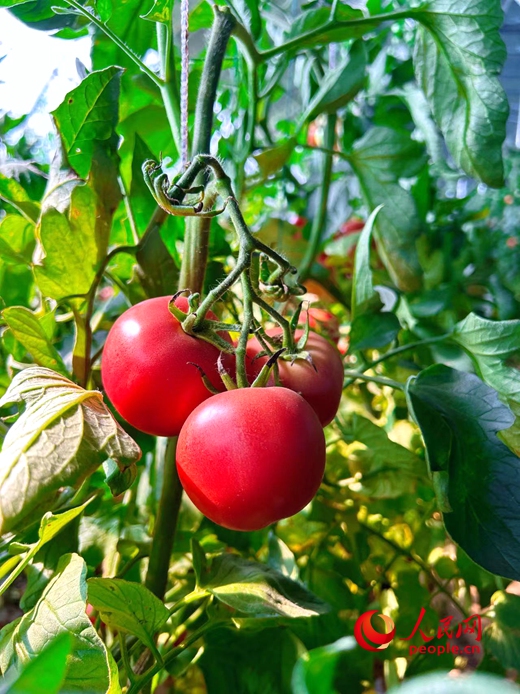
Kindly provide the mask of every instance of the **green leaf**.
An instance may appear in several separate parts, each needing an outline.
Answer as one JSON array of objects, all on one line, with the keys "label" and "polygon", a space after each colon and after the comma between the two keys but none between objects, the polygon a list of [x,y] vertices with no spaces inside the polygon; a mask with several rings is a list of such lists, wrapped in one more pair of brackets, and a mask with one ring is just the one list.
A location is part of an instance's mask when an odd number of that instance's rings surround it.
[{"label": "green leaf", "polygon": [[253,156],[259,167],[261,175],[266,178],[279,171],[289,158],[293,152],[296,145],[296,138],[290,138]]},{"label": "green leaf", "polygon": [[321,113],[331,114],[349,103],[364,85],[366,77],[367,54],[365,45],[361,40],[353,45],[347,58],[335,70],[331,70],[326,76],[318,91],[311,100],[300,121],[301,128],[307,120],[311,120]]},{"label": "green leaf", "polygon": [[57,371],[63,375],[69,375],[61,356],[47,336],[39,320],[29,309],[22,307],[10,307],[2,311],[2,316],[12,332],[15,338],[26,348],[33,358],[36,364]]},{"label": "green leaf", "polygon": [[129,633],[137,637],[144,644],[154,652],[155,648],[154,635],[163,627],[169,616],[169,612],[161,601],[143,585],[116,578],[91,578],[87,581],[88,587],[88,601],[100,614],[102,621],[113,629]]},{"label": "green leaf", "polygon": [[352,421],[352,428],[349,434],[353,440],[361,443],[365,446],[365,450],[356,450],[349,455],[349,466],[351,474],[356,479],[348,486],[351,490],[369,497],[378,499],[387,498],[396,498],[405,493],[412,493],[415,489],[420,478],[425,478],[425,464],[413,453],[406,448],[390,440],[382,427],[378,426],[360,415],[354,415]]},{"label": "green leaf", "polygon": [[410,409],[421,430],[426,446],[428,463],[437,481],[436,492],[441,494],[440,503],[443,508],[446,528],[452,537],[475,562],[491,572],[516,579],[520,577],[520,461],[497,436],[498,432],[510,426],[514,417],[507,407],[501,403],[496,392],[474,375],[457,371],[442,365],[436,365],[426,369],[408,382],[407,393]]},{"label": "green leaf", "polygon": [[0,257],[5,262],[16,264],[29,265],[31,261],[35,243],[34,225],[21,216],[14,214],[6,216],[0,225]]},{"label": "green leaf", "polygon": [[346,636],[327,646],[314,649],[300,656],[294,668],[292,676],[292,694],[323,694],[336,691],[334,684],[335,674],[342,655],[349,652],[359,650],[355,639],[351,636]]},{"label": "green leaf", "polygon": [[298,657],[304,649],[303,645],[288,628],[265,628],[265,623],[262,629],[252,631],[245,629],[217,629],[205,635],[204,652],[199,662],[208,691],[212,694],[289,694],[291,690],[290,682],[292,670]]},{"label": "green leaf", "polygon": [[161,236],[162,219],[157,221],[140,243],[136,252],[136,259],[138,263],[136,273],[148,297],[163,296],[171,292],[172,288],[177,286],[178,282],[179,271]]},{"label": "green leaf", "polygon": [[402,188],[398,182],[399,178],[415,176],[425,163],[423,148],[406,133],[382,127],[372,127],[360,140],[356,141],[349,156],[349,160],[359,180],[366,204],[372,209],[382,204],[384,206],[378,216],[376,227],[376,239],[379,254],[392,280],[398,288],[407,291],[412,291],[419,288],[421,283],[421,272],[415,243],[420,231],[421,225],[414,200],[410,193]]},{"label": "green leaf", "polygon": [[109,458],[108,460],[103,463],[103,467],[105,474],[105,481],[109,488],[113,496],[118,496],[123,493],[132,486],[137,476],[137,467],[134,462],[130,465],[123,465]]},{"label": "green leaf", "polygon": [[100,391],[87,391],[51,370],[40,367],[29,367],[15,376],[6,393],[0,400],[0,407],[14,403],[25,403],[25,409],[6,435],[0,455],[0,532],[5,532],[35,513],[39,514],[51,506],[60,488],[64,486],[77,486],[109,457],[128,466],[140,458],[140,449],[117,423],[103,403]]},{"label": "green leaf", "polygon": [[[360,37],[376,27],[378,23],[361,25],[344,26],[336,28],[326,28],[331,16],[331,8],[328,6],[314,7],[306,11],[294,21],[291,22],[291,27],[285,38],[288,40],[298,38],[297,50],[335,42],[343,42],[349,39]],[[364,18],[361,10],[350,6],[345,3],[338,3],[334,5],[336,10],[335,19],[341,21],[358,20]],[[322,32],[317,31],[321,26]]]},{"label": "green leaf", "polygon": [[451,338],[463,348],[470,357],[480,378],[499,393],[502,399],[510,404],[517,418],[511,429],[501,432],[500,436],[515,453],[520,454],[520,371],[506,364],[507,360],[519,351],[520,343],[520,320],[498,321],[491,321],[472,313],[467,316],[464,320],[457,324]]},{"label": "green leaf", "polygon": [[414,64],[417,80],[429,100],[435,119],[444,135],[448,147],[456,162],[465,172],[493,187],[502,187],[504,174],[501,149],[506,133],[506,122],[509,110],[507,98],[498,78],[506,57],[506,48],[498,32],[504,20],[500,0],[433,0],[413,11],[412,16],[420,22],[415,44]]},{"label": "green leaf", "polygon": [[399,319],[392,312],[380,312],[382,304],[378,294],[374,289],[372,271],[370,265],[371,234],[378,214],[384,209],[381,205],[373,211],[368,219],[358,240],[355,253],[354,272],[352,283],[351,308],[352,323],[349,339],[349,347],[350,351],[382,347],[390,343],[396,336],[400,329]]},{"label": "green leaf", "polygon": [[293,580],[298,580],[299,576],[299,571],[295,556],[286,544],[271,531],[269,533],[268,546],[269,552],[268,561],[268,565],[279,572]]},{"label": "green leaf", "polygon": [[72,521],[80,516],[88,505],[91,500],[87,500],[84,504],[59,514],[45,513],[41,520],[38,532],[39,541],[35,543],[27,546],[26,554],[16,568],[2,584],[0,588],[0,594],[3,594],[14,581],[23,571],[40,550],[68,525]]},{"label": "green leaf", "polygon": [[[141,57],[145,55],[146,51],[152,48],[156,48],[156,32],[152,22],[138,20],[143,11],[143,0],[118,0],[114,5],[117,9],[106,24],[118,37],[124,43],[137,55]],[[139,73],[139,69],[131,58],[108,37],[100,32],[98,32],[92,48],[92,60],[94,70],[100,70],[108,65],[124,67],[126,72],[134,74]]]},{"label": "green leaf", "polygon": [[486,652],[490,652],[494,655],[504,668],[513,668],[518,669],[520,665],[520,596],[500,591],[493,595],[491,602],[491,610],[486,614],[492,621],[483,631],[483,646]]},{"label": "green leaf", "polygon": [[46,649],[57,635],[69,634],[72,644],[62,691],[84,690],[112,694],[120,694],[121,690],[117,678],[113,677],[113,661],[86,614],[86,578],[87,568],[83,559],[77,554],[64,555],[59,565],[57,574],[49,583],[36,606],[22,617],[14,626],[10,625],[0,633],[0,668],[5,677],[15,676],[27,663],[33,660]]},{"label": "green leaf", "polygon": [[370,215],[359,237],[355,253],[354,270],[352,285],[351,305],[352,319],[356,318],[356,315],[365,311],[377,296],[373,286],[372,271],[370,265],[370,254],[371,236],[375,221],[383,206],[379,205]]},{"label": "green leaf", "polygon": [[68,633],[61,633],[38,655],[28,663],[14,681],[0,688],[0,694],[42,694],[57,694],[60,690],[66,672],[67,660],[72,647],[72,641]]},{"label": "green leaf", "polygon": [[118,116],[119,83],[122,72],[121,68],[111,67],[104,70],[92,72],[73,90],[67,94],[63,102],[53,113],[54,118],[69,162],[73,168],[82,178],[86,178],[90,170],[96,141],[107,141],[114,137]]},{"label": "green leaf", "polygon": [[80,186],[73,189],[68,217],[51,207],[42,216],[39,233],[41,242],[45,256],[42,262],[34,268],[35,279],[43,294],[57,300],[73,295],[86,295],[89,291],[95,276],[97,268],[103,257],[107,242],[106,229],[101,230],[99,224],[100,206],[103,204],[90,186]]},{"label": "green leaf", "polygon": [[8,178],[0,173],[0,199],[10,204],[21,213],[26,220],[35,224],[39,217],[40,209],[37,203],[32,201],[22,185],[12,178]]},{"label": "green leaf", "polygon": [[516,694],[520,693],[520,688],[512,682],[503,678],[478,672],[473,672],[466,676],[456,677],[447,672],[437,672],[413,678],[405,682],[401,685],[388,690],[388,694],[489,694],[494,691],[499,691],[503,694]]},{"label": "green leaf", "polygon": [[368,313],[356,316],[351,325],[351,329],[349,335],[349,351],[353,352],[358,350],[375,349],[386,346],[395,339],[401,328],[398,318],[393,312],[382,312],[378,313],[366,312]]},{"label": "green leaf", "polygon": [[264,565],[246,560],[238,556],[230,554],[217,555],[212,561],[210,569],[200,586],[214,595],[222,602],[239,611],[261,617],[285,616],[290,617],[304,617],[313,616],[327,611],[327,606],[316,596],[306,589],[303,585]]}]

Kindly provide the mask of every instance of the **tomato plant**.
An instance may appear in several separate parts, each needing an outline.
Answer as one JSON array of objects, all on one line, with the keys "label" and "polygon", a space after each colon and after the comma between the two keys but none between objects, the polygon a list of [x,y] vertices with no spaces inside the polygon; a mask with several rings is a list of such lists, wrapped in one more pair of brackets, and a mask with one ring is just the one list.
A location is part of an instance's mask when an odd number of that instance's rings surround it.
[{"label": "tomato plant", "polygon": [[[98,694],[242,693],[247,694],[392,694],[518,692],[520,608],[519,376],[520,312],[520,157],[505,134],[518,128],[500,80],[519,5],[481,0],[268,2],[260,0],[178,3],[168,0],[1,0],[2,94],[0,132],[0,689],[35,694],[81,691]],[[61,63],[51,84],[36,83],[53,46]],[[14,98],[33,89],[35,107],[16,113]],[[8,76],[27,62],[27,46],[36,55],[27,78]],[[75,74],[66,69],[77,45],[88,45]],[[512,85],[507,62],[503,84]]]}]

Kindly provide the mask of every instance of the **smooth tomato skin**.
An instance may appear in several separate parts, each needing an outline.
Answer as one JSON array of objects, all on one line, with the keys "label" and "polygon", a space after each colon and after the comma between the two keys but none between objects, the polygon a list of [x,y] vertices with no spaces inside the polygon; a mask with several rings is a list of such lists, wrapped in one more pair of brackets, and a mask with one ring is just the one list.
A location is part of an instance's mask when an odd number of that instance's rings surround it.
[{"label": "smooth tomato skin", "polygon": [[[217,372],[218,349],[209,343],[188,335],[183,331],[179,321],[170,313],[168,306],[171,296],[165,296],[146,300],[131,307],[116,320],[109,333],[103,351],[101,371],[104,389],[117,412],[134,427],[146,433],[158,436],[176,436],[190,413],[202,402],[212,396],[204,384],[199,371],[192,363],[201,367],[215,387],[221,390],[225,389]],[[183,297],[176,299],[176,305],[183,311],[188,311],[188,301]],[[233,362],[229,355],[223,355],[224,363],[227,368],[232,368]],[[228,333],[220,334],[231,343]],[[209,313],[208,318],[215,318],[214,314]]]},{"label": "smooth tomato skin", "polygon": [[287,388],[272,387],[268,388],[246,388],[228,391],[216,395],[196,408],[187,419],[179,436],[176,452],[177,468],[181,482],[188,496],[199,510],[212,521],[232,530],[249,531],[258,530],[298,512],[310,502],[319,488],[325,468],[325,440],[321,425],[314,411],[302,397]]},{"label": "smooth tomato skin", "polygon": [[[341,356],[337,349],[325,338],[313,332],[309,332],[309,336],[305,348],[312,356],[314,367],[305,360],[299,359],[293,363],[279,359],[278,364],[281,385],[298,393],[308,402],[315,411],[322,425],[326,426],[333,420],[338,410],[343,388],[343,365]],[[252,383],[267,360],[267,357],[254,358],[263,349],[257,338],[252,338],[248,341],[246,353],[246,367],[249,379]],[[274,336],[281,335],[281,329],[267,330],[267,335]],[[274,377],[272,373],[267,384],[274,387]],[[295,334],[297,340],[303,334],[303,330],[297,330]]]}]

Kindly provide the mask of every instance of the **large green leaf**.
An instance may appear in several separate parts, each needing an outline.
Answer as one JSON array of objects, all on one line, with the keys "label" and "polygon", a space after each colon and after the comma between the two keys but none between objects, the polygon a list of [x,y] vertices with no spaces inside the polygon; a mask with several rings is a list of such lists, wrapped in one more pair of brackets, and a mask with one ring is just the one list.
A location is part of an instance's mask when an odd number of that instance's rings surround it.
[{"label": "large green leaf", "polygon": [[302,585],[290,579],[281,573],[262,564],[246,560],[238,556],[230,554],[220,554],[212,560],[209,571],[201,578],[200,587],[210,592],[222,602],[239,611],[261,617],[285,616],[290,617],[307,617],[325,612],[328,608],[321,600]]},{"label": "large green leaf", "polygon": [[517,419],[509,430],[501,432],[500,436],[515,453],[520,454],[520,370],[507,365],[507,360],[520,351],[520,320],[498,321],[491,321],[472,313],[455,326],[452,337],[469,355],[479,376],[490,386],[499,393],[503,400],[509,403]]},{"label": "large green leaf", "polygon": [[11,624],[0,632],[0,668],[5,677],[13,676],[48,647],[56,636],[64,633],[69,634],[72,642],[71,654],[67,661],[67,669],[62,687],[63,691],[86,691],[110,694],[121,694],[118,678],[113,676],[113,661],[86,614],[86,564],[79,555],[70,554],[63,557],[56,575],[48,585],[36,606],[22,617],[17,623]]},{"label": "large green leaf", "polygon": [[67,662],[72,646],[71,639],[68,633],[62,633],[51,641],[49,645],[38,655],[28,663],[14,680],[0,687],[0,694],[42,694],[59,694],[65,674]]},{"label": "large green leaf", "polygon": [[383,204],[376,223],[376,238],[379,253],[392,279],[398,288],[408,291],[416,290],[421,285],[421,272],[415,243],[420,231],[420,222],[414,200],[410,193],[400,186],[398,182],[399,178],[415,176],[425,163],[423,147],[411,139],[408,133],[382,127],[372,127],[360,140],[356,141],[349,156],[349,160],[359,180],[365,201],[371,210]]},{"label": "large green leaf", "polygon": [[63,102],[53,113],[69,163],[82,178],[86,178],[90,170],[96,142],[107,142],[114,138],[118,117],[119,82],[122,72],[120,68],[111,67],[104,70],[92,72],[73,90],[67,94]]},{"label": "large green leaf", "polygon": [[491,602],[492,609],[487,615],[493,621],[484,629],[483,638],[483,646],[486,652],[491,652],[505,668],[520,668],[520,596],[500,591],[493,595]]},{"label": "large green leaf", "polygon": [[57,371],[63,375],[69,375],[61,356],[47,336],[40,321],[29,309],[22,307],[10,307],[2,311],[2,316],[12,332],[15,338],[26,348],[33,358],[36,364]]},{"label": "large green leaf", "polygon": [[0,407],[15,403],[24,403],[25,409],[6,435],[0,455],[0,532],[5,532],[35,513],[39,514],[51,507],[60,488],[64,486],[77,486],[108,458],[115,458],[122,468],[134,465],[140,456],[140,449],[116,422],[104,404],[100,391],[87,391],[51,370],[40,367],[31,367],[16,375],[5,394],[0,400]]},{"label": "large green leaf", "polygon": [[410,408],[421,430],[426,446],[428,462],[432,471],[447,530],[473,560],[491,572],[516,579],[520,578],[520,461],[497,436],[498,432],[510,426],[513,420],[512,412],[500,401],[496,392],[474,375],[458,371],[442,365],[436,365],[428,368],[409,381],[407,391]]},{"label": "large green leaf", "polygon": [[138,637],[143,643],[153,650],[155,649],[154,635],[166,622],[169,616],[169,612],[161,601],[143,585],[115,578],[90,578],[88,582],[88,601],[98,611],[104,623],[116,630],[126,632]]},{"label": "large green leaf", "polygon": [[73,295],[86,295],[90,289],[99,264],[104,256],[108,240],[107,231],[108,219],[101,227],[100,223],[103,213],[104,203],[89,185],[75,187],[72,193],[68,216],[50,207],[42,216],[39,231],[40,240],[43,248],[44,257],[40,264],[35,266],[34,271],[36,282],[44,295],[58,300]]},{"label": "large green leaf", "polygon": [[444,135],[447,145],[457,164],[470,175],[493,187],[501,187],[503,183],[502,145],[505,138],[508,112],[508,100],[498,78],[506,56],[506,49],[499,33],[503,18],[500,0],[431,0],[410,14],[420,22],[415,45],[414,61],[417,80],[428,98],[435,118]]}]

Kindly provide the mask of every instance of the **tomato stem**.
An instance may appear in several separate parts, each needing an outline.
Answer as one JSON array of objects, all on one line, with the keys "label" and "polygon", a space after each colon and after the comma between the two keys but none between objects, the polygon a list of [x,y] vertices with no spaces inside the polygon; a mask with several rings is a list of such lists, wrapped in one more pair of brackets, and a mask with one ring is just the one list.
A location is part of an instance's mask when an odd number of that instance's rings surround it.
[{"label": "tomato stem", "polygon": [[163,599],[166,590],[169,566],[182,497],[182,487],[178,475],[176,465],[176,449],[177,437],[168,439],[163,461],[162,490],[157,512],[151,550],[145,584],[158,598]]}]

